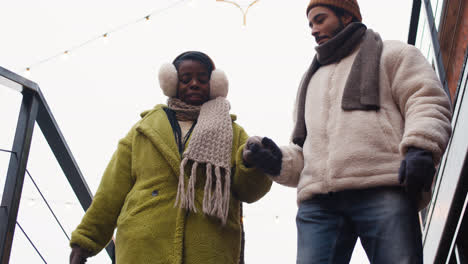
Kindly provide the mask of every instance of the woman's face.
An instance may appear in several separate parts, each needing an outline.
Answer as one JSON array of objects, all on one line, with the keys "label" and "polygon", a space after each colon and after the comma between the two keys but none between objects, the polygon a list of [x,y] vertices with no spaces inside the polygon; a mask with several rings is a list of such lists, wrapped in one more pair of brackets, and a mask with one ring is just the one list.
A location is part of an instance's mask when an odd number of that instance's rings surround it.
[{"label": "woman's face", "polygon": [[184,102],[191,105],[201,105],[210,99],[210,73],[205,65],[197,61],[193,60],[184,60],[179,64],[178,73],[178,84],[177,97]]}]

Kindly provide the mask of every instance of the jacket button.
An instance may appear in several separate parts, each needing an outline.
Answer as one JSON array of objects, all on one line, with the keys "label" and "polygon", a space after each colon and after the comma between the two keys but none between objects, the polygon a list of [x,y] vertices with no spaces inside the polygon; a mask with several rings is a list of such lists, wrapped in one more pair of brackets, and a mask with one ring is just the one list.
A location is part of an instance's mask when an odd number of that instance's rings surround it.
[{"label": "jacket button", "polygon": [[159,194],[158,190],[154,190],[152,193],[152,196],[157,196]]}]

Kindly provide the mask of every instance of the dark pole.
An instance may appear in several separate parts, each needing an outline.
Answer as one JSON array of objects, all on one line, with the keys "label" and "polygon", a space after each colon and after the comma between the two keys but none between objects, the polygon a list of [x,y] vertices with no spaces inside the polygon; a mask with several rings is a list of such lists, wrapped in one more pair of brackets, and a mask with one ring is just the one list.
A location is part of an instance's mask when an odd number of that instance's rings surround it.
[{"label": "dark pole", "polygon": [[9,260],[16,223],[21,195],[29,152],[31,144],[32,136],[38,110],[38,101],[33,92],[24,88],[22,103],[20,111],[15,136],[12,149],[13,153],[11,154],[0,211],[0,237],[1,263],[8,264]]},{"label": "dark pole", "polygon": [[417,34],[419,20],[420,16],[421,8],[421,0],[414,0],[413,3],[411,16],[410,21],[410,26],[408,36],[408,44],[415,45]]}]

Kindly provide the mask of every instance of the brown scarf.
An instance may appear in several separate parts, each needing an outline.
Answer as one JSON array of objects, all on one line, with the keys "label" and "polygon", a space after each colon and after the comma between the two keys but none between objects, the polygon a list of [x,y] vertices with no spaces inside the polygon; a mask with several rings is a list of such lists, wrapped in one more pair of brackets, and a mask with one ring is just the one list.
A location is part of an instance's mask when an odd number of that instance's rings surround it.
[{"label": "brown scarf", "polygon": [[344,89],[342,101],[342,109],[346,111],[357,110],[379,110],[380,106],[379,97],[379,80],[380,60],[382,52],[383,44],[379,34],[374,32],[358,21],[350,24],[333,38],[323,44],[316,47],[317,54],[301,82],[296,100],[297,113],[297,118],[292,137],[293,143],[302,147],[304,143],[307,133],[305,122],[305,103],[308,86],[313,75],[322,65],[326,65],[337,62],[348,55],[361,43],[360,49],[353,63]]},{"label": "brown scarf", "polygon": [[[233,131],[232,128],[232,121],[229,113],[230,105],[226,98],[218,97],[207,102],[198,108],[199,112],[196,111],[196,107],[188,105],[177,99],[171,98],[168,102],[168,106],[176,112],[176,117],[179,121],[179,115],[183,118],[191,118],[196,113],[198,119],[192,134],[187,148],[183,154],[180,169],[178,188],[175,206],[179,205],[180,207],[197,212],[195,204],[195,188],[197,167],[201,164],[206,164],[206,178],[204,190],[203,207],[203,211],[205,214],[217,217],[222,221],[223,225],[226,224],[229,208],[231,176],[231,162]],[[185,167],[189,161],[193,161],[187,188],[185,188]]]},{"label": "brown scarf", "polygon": [[176,119],[179,121],[193,121],[197,119],[198,118],[201,107],[201,106],[190,105],[185,103],[179,99],[175,98],[169,98],[168,101],[168,107],[174,111],[176,115]]}]

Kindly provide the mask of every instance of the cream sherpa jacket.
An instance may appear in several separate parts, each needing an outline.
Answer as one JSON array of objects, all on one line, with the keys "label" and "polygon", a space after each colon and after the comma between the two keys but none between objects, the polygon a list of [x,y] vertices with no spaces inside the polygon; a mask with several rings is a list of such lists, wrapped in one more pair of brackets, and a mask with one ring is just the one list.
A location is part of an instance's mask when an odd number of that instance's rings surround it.
[{"label": "cream sherpa jacket", "polygon": [[[398,41],[385,41],[380,64],[380,101],[381,107],[379,111],[344,111],[341,106],[343,92],[350,69],[359,49],[336,63],[321,67],[313,76],[309,84],[306,97],[305,116],[307,135],[303,148],[293,145],[281,147],[283,156],[281,175],[271,178],[281,184],[297,188],[298,203],[312,197],[316,194],[343,190],[398,185],[398,169],[408,147],[415,146],[432,152],[435,164],[438,164],[444,152],[451,133],[451,109],[449,100],[431,66],[417,48]],[[430,195],[424,194],[419,207],[425,206]]]}]

